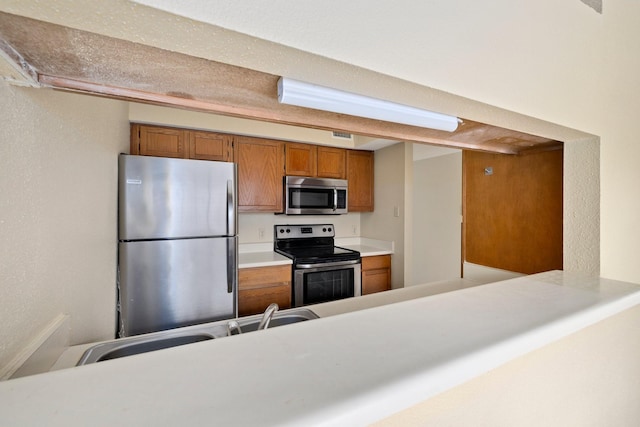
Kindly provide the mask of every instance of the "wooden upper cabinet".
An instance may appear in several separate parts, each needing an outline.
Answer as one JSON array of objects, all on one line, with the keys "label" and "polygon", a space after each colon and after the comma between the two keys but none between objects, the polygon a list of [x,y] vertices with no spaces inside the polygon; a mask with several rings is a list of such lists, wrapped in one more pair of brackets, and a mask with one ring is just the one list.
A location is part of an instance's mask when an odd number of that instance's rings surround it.
[{"label": "wooden upper cabinet", "polygon": [[233,161],[233,137],[230,135],[217,133],[160,126],[137,124],[133,123],[131,127],[131,154],[165,157],[220,161]]},{"label": "wooden upper cabinet", "polygon": [[286,158],[285,175],[346,179],[346,149],[336,148],[299,143],[286,143],[285,160]]},{"label": "wooden upper cabinet", "polygon": [[285,157],[286,161],[285,168],[285,174],[287,175],[311,177],[315,177],[317,172],[317,146],[308,144],[296,143],[286,143],[285,148]]},{"label": "wooden upper cabinet", "polygon": [[187,139],[186,131],[181,129],[162,127],[132,124],[131,129],[131,154],[165,157],[180,158],[187,157]]},{"label": "wooden upper cabinet", "polygon": [[193,131],[189,131],[189,158],[193,159],[219,161],[233,161],[233,147],[232,143],[233,139],[230,135],[209,132]]},{"label": "wooden upper cabinet", "polygon": [[319,146],[317,148],[317,176],[320,177],[340,179],[346,179],[346,150],[344,149]]},{"label": "wooden upper cabinet", "polygon": [[235,137],[235,157],[238,167],[238,212],[283,212],[283,206],[284,142],[259,138],[241,137]]},{"label": "wooden upper cabinet", "polygon": [[372,212],[374,209],[374,153],[371,151],[347,150],[347,168],[348,190],[348,210],[351,212]]}]

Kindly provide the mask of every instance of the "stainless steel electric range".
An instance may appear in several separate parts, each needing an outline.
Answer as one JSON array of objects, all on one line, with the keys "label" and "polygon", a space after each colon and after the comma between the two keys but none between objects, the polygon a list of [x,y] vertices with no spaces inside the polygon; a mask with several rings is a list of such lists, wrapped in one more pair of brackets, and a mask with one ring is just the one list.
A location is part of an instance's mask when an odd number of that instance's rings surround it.
[{"label": "stainless steel electric range", "polygon": [[292,282],[292,300],[295,307],[347,298],[361,295],[361,261],[360,252],[336,246],[334,242],[335,230],[333,224],[314,224],[310,225],[274,225],[274,251],[292,259],[293,263]]}]

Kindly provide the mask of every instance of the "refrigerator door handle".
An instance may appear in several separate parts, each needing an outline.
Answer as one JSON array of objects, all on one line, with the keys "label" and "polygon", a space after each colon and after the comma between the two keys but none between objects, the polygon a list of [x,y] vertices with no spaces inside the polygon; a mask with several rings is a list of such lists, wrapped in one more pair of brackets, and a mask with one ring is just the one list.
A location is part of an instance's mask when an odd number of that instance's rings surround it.
[{"label": "refrigerator door handle", "polygon": [[236,235],[236,227],[235,198],[235,188],[233,180],[227,180],[227,235],[230,236]]},{"label": "refrigerator door handle", "polygon": [[236,239],[234,238],[227,238],[227,252],[228,256],[227,263],[227,287],[228,285],[227,293],[233,293],[236,281],[236,252],[237,254]]}]

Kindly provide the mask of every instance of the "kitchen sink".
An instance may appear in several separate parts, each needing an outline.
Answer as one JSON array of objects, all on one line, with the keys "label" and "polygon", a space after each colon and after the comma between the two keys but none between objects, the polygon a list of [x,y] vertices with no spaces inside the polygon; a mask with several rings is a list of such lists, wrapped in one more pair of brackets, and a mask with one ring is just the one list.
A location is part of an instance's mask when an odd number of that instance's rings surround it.
[{"label": "kitchen sink", "polygon": [[173,334],[164,334],[161,332],[120,339],[103,343],[90,347],[82,356],[77,365],[81,365],[119,358],[193,343],[208,340],[215,339],[214,335],[201,333],[189,333],[176,335],[176,330],[172,330]]},{"label": "kitchen sink", "polygon": [[[309,310],[305,310],[305,313],[293,313],[279,316],[276,312],[269,325],[270,328],[287,325],[317,318],[319,317]],[[240,318],[238,322],[242,332],[249,332],[256,331],[260,322],[261,316],[259,316],[257,320],[244,321]],[[233,332],[234,336],[236,333],[234,330]]]},{"label": "kitchen sink", "polygon": [[[256,331],[262,318],[262,314],[235,319],[231,319],[157,332],[118,339],[94,345],[85,351],[76,366],[140,354],[213,339],[218,339],[238,334],[238,328],[229,329],[227,325],[232,320],[236,320],[241,333]],[[275,313],[269,324],[269,328],[277,327],[319,318],[313,311],[303,308],[296,308]]]}]

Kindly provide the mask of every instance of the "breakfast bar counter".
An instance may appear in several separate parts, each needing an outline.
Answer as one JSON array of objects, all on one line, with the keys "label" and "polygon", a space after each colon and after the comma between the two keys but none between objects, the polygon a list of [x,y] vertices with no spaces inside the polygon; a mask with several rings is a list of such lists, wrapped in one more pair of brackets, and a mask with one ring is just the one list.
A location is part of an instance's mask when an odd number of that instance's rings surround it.
[{"label": "breakfast bar counter", "polygon": [[463,384],[511,361],[640,304],[640,286],[633,284],[554,271],[328,316],[287,326],[204,342],[16,379],[0,383],[0,425],[263,425],[366,425],[404,410]]}]

